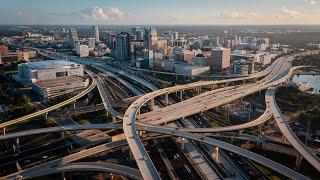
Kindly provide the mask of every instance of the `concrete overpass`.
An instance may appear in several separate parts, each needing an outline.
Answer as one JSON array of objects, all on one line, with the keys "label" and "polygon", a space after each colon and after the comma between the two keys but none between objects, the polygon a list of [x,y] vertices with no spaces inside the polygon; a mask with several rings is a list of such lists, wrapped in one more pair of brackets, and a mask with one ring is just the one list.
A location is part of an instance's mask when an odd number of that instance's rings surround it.
[{"label": "concrete overpass", "polygon": [[271,96],[269,99],[268,103],[270,107],[270,109],[273,115],[280,130],[293,147],[314,167],[319,171],[320,171],[320,162],[319,158],[314,155],[300,140],[291,129],[289,125],[285,119],[280,109],[277,104],[275,98],[275,94],[276,90],[275,88],[271,88],[267,90],[270,92]]},{"label": "concrete overpass", "polygon": [[[143,96],[133,103],[127,110],[124,117],[123,124],[124,132],[129,145],[137,162],[138,166],[142,173],[142,176],[146,179],[159,179],[159,175],[156,170],[140,140],[136,133],[136,129],[135,122],[137,116],[140,112],[140,108],[149,101],[153,99],[158,96],[166,94],[166,100],[169,92],[175,92],[190,88],[190,85],[183,85],[164,89],[149,93]],[[272,70],[265,79],[256,84],[248,90],[243,92],[239,93],[231,98],[226,100],[225,98],[220,100],[222,102],[219,105],[225,104],[231,101],[245,96],[269,87],[280,83],[287,80],[293,72],[294,68],[287,70],[290,66],[289,61],[293,60],[293,57],[289,57],[286,59],[282,59],[274,64],[280,63],[280,66],[275,66],[275,70]],[[178,114],[179,118],[185,117],[189,115],[195,114],[211,108],[206,106],[213,106],[209,103],[204,105],[203,105],[198,108],[198,104],[192,104],[189,109],[183,111],[184,114]],[[270,168],[273,168],[275,171],[275,167],[269,166],[271,164],[267,164],[260,162]],[[172,115],[177,119],[177,114],[175,109],[171,109],[176,112]],[[173,131],[172,134],[173,134],[177,131]],[[192,84],[196,87],[198,85]],[[257,159],[250,159],[255,161]],[[165,116],[167,113],[165,111]],[[280,168],[279,166],[276,167]]]},{"label": "concrete overpass", "polygon": [[25,179],[31,179],[52,174],[62,173],[73,172],[107,172],[112,173],[126,177],[128,177],[134,179],[142,179],[142,177],[140,171],[136,169],[121,165],[112,163],[101,162],[95,163],[97,162],[79,162],[75,163],[71,163],[59,166],[52,166],[49,170],[45,169],[40,169],[39,171],[32,173],[30,173],[24,176],[21,176],[7,178],[13,180],[17,178],[17,177],[21,177]]},{"label": "concrete overpass", "polygon": [[[252,160],[269,168],[292,179],[308,179],[300,174],[282,165],[264,157],[234,145],[214,139],[200,135],[194,134],[187,132],[174,128],[169,128],[150,126],[139,126],[138,124],[137,129],[139,131],[155,132],[157,133],[179,137],[182,137],[207,144],[215,146],[242,156]],[[122,146],[127,145],[127,141],[119,141],[115,142],[109,143],[101,145],[75,153],[57,160],[52,161],[38,167],[33,168],[22,171],[9,176],[8,177],[16,176],[17,174],[21,174],[23,177],[27,173],[38,171],[38,169],[50,169],[51,166],[63,165],[77,160],[92,155],[118,147]],[[75,130],[98,129],[102,130],[112,128],[116,129],[117,128],[121,129],[121,125],[117,125],[115,124],[111,125],[101,124],[90,124],[88,125],[76,125],[60,127],[48,128],[41,129],[37,132],[47,132]],[[145,138],[144,140],[151,139],[155,137]],[[16,135],[19,133],[13,133]],[[5,135],[8,137],[11,135]]]}]

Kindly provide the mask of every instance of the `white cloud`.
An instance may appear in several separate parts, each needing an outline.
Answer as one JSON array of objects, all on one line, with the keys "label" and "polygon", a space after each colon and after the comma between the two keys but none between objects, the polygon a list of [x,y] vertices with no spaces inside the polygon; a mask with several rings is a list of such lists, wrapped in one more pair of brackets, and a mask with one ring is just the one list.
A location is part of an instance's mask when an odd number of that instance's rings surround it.
[{"label": "white cloud", "polygon": [[312,5],[317,4],[319,2],[316,0],[303,0],[306,2]]},{"label": "white cloud", "polygon": [[111,20],[120,19],[126,16],[127,14],[120,9],[115,7],[112,7],[104,8],[97,6],[93,6],[95,7],[85,9],[80,12],[80,16],[88,20],[99,21],[106,21]]},{"label": "white cloud", "polygon": [[221,12],[220,17],[228,19],[242,19],[255,17],[258,15],[255,12],[245,13],[240,12],[236,11],[230,11],[224,10],[226,11]]},{"label": "white cloud", "polygon": [[285,6],[284,5],[281,9],[281,12],[283,15],[295,18],[304,16],[304,14],[296,10],[293,10],[289,9]]},{"label": "white cloud", "polygon": [[23,12],[21,11],[17,11],[16,14],[16,16],[22,16],[23,14]]}]

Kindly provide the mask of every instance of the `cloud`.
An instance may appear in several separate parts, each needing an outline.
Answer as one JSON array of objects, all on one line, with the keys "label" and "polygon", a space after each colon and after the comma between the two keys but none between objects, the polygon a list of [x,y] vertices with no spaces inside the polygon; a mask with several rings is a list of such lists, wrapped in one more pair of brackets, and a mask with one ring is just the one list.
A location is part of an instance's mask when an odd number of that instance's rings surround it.
[{"label": "cloud", "polygon": [[221,18],[232,19],[242,19],[255,17],[258,15],[255,12],[245,13],[240,12],[236,11],[230,11],[224,10],[226,11],[221,12],[220,16]]},{"label": "cloud", "polygon": [[23,14],[23,12],[21,11],[17,11],[16,14],[16,16],[22,16]]},{"label": "cloud", "polygon": [[83,9],[83,10],[79,12],[79,15],[84,18],[88,20],[105,22],[108,21],[116,20],[121,19],[128,16],[133,16],[133,14],[131,13],[126,13],[120,9],[115,7],[111,7],[105,8],[97,6],[93,6],[95,7],[89,8]]},{"label": "cloud", "polygon": [[289,9],[285,6],[284,5],[281,9],[281,12],[283,15],[295,18],[304,16],[304,14],[296,10],[293,10]]},{"label": "cloud", "polygon": [[303,0],[306,2],[312,5],[314,5],[318,3],[318,1],[316,0]]}]

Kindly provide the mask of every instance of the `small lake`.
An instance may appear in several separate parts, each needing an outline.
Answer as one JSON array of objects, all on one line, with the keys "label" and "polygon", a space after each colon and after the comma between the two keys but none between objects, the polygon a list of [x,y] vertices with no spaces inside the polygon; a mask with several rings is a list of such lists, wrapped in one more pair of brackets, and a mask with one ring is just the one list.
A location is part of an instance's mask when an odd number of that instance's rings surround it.
[{"label": "small lake", "polygon": [[294,76],[292,81],[295,82],[307,82],[309,85],[309,87],[314,89],[313,92],[320,93],[320,76],[318,75],[315,76],[311,75],[303,75],[297,76],[298,75]]}]

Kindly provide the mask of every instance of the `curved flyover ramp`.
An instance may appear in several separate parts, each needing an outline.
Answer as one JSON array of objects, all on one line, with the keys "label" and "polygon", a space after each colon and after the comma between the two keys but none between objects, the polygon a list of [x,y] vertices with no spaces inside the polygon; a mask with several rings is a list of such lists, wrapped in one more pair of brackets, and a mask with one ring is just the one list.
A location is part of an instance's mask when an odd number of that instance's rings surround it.
[{"label": "curved flyover ramp", "polygon": [[[40,169],[40,170],[33,174],[28,174],[27,176],[23,176],[22,178],[29,179],[35,178],[47,175],[59,173],[74,172],[78,172],[82,171],[86,172],[90,171],[91,172],[106,172],[113,173],[119,175],[120,175],[134,179],[142,179],[142,177],[140,171],[136,169],[121,165],[112,163],[101,162],[97,163],[91,162],[79,162],[77,163],[72,163],[55,167],[54,165],[51,169],[45,170]],[[14,178],[8,178],[11,179],[16,179]]]},{"label": "curved flyover ramp", "polygon": [[320,171],[320,162],[319,158],[314,155],[300,140],[291,129],[289,125],[286,121],[280,109],[277,104],[275,99],[275,95],[276,89],[274,88],[269,88],[268,91],[269,91],[271,95],[269,103],[271,112],[273,113],[275,119],[278,126],[280,130],[289,142],[306,160],[314,167],[319,171]]}]

